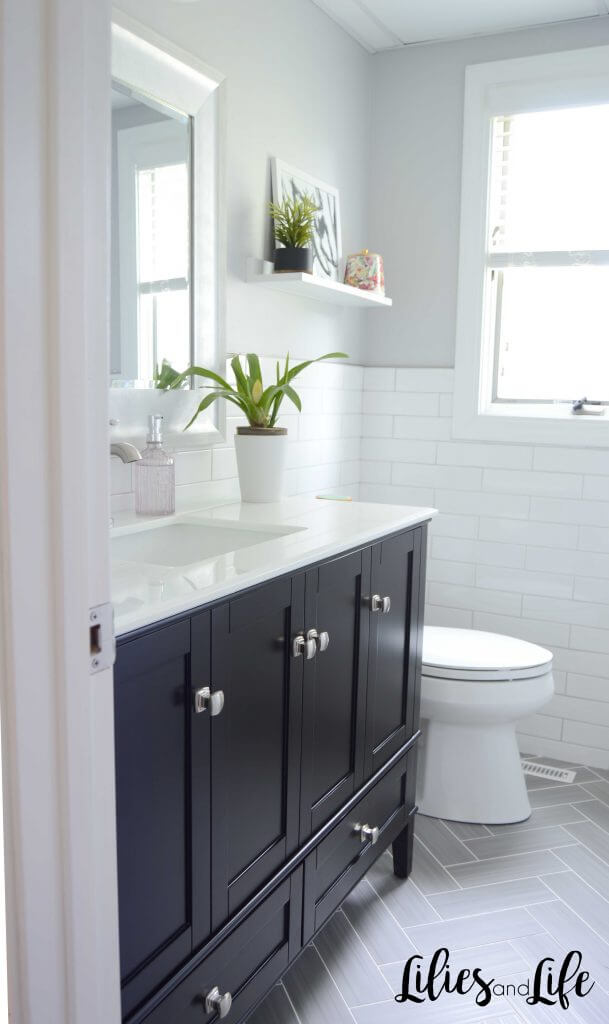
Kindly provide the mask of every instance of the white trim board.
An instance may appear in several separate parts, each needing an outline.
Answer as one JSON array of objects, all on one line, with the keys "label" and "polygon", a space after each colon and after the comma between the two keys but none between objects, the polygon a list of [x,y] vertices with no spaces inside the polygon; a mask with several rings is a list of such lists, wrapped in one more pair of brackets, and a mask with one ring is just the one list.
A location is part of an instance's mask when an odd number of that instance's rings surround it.
[{"label": "white trim board", "polygon": [[112,672],[89,676],[88,607],[109,600],[107,387],[108,345],[107,207],[109,154],[109,7],[104,0],[29,0],[13,6],[0,42],[3,88],[12,101],[3,105],[0,187],[3,263],[1,267],[0,401],[3,492],[0,513],[3,559],[3,671],[1,684],[5,813],[7,833],[7,896],[10,1005],[14,1022],[118,1024],[120,1017],[113,754]]}]

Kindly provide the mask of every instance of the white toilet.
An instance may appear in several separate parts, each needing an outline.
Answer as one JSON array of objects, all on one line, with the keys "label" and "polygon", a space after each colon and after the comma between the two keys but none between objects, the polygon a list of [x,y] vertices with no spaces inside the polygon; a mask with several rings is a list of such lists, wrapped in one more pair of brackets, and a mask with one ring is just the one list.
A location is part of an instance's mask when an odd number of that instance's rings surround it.
[{"label": "white toilet", "polygon": [[552,655],[548,650],[528,642],[497,634],[474,630],[425,626],[423,643],[421,701],[421,736],[417,785],[417,803],[422,814],[463,822],[501,824],[526,820],[531,812],[516,739],[517,720],[538,711],[553,695]]}]

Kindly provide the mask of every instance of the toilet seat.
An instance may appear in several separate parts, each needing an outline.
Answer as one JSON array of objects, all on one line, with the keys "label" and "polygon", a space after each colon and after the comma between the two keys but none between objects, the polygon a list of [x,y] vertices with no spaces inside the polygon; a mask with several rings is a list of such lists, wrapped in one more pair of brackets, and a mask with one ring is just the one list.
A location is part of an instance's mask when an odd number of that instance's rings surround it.
[{"label": "toilet seat", "polygon": [[542,676],[551,671],[552,657],[551,652],[535,644],[500,634],[475,630],[425,626],[423,642],[422,673],[424,677],[460,681],[485,683],[490,682],[505,682]]}]

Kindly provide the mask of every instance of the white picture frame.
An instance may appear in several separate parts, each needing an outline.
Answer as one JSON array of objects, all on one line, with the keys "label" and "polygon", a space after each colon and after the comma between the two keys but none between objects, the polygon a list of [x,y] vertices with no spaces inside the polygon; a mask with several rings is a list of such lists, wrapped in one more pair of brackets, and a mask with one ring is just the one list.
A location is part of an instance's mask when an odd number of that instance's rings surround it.
[{"label": "white picture frame", "polygon": [[292,197],[308,193],[312,195],[321,209],[317,215],[312,245],[313,251],[313,275],[338,281],[340,271],[339,262],[342,255],[342,245],[339,189],[289,164],[274,156],[271,161],[271,180],[273,201],[279,203],[287,196]]}]

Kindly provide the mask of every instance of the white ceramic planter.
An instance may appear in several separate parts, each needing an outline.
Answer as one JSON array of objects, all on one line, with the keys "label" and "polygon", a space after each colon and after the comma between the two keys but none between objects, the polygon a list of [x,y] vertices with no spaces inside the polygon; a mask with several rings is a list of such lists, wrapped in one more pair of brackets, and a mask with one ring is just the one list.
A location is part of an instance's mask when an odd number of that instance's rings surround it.
[{"label": "white ceramic planter", "polygon": [[271,502],[280,500],[283,496],[284,477],[287,452],[287,428],[260,429],[245,427],[239,427],[235,436],[235,443],[242,502]]}]

